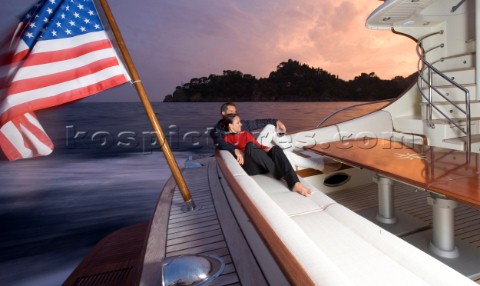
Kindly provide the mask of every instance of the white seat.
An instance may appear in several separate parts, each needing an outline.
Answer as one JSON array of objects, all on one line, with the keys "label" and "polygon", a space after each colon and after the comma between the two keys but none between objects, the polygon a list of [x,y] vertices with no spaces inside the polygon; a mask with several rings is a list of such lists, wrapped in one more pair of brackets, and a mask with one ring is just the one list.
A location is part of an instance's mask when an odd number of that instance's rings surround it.
[{"label": "white seat", "polygon": [[[243,170],[243,174],[234,175],[235,183],[252,204],[265,223],[272,229],[274,234],[295,258],[312,281],[317,285],[436,285],[478,285],[456,271],[345,207],[337,203],[319,190],[311,186],[315,193],[310,197],[304,197],[289,190],[284,183],[266,175],[248,176]],[[223,172],[239,173],[238,164],[228,151],[219,151],[220,157],[228,166]]]},{"label": "white seat", "polygon": [[[336,202],[320,191],[316,190],[312,196],[307,199],[303,196],[289,190],[284,181],[277,180],[271,176],[267,175],[256,175],[252,177],[262,190],[264,192],[289,216],[293,216],[314,211],[321,211],[327,206]],[[308,183],[302,180],[303,184],[307,185],[314,190],[316,189]]]}]

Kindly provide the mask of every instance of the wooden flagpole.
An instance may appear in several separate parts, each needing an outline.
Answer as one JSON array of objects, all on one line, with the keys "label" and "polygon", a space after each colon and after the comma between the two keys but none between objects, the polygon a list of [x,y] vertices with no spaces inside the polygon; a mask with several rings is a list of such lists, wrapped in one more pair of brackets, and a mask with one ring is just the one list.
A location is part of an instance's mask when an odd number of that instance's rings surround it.
[{"label": "wooden flagpole", "polygon": [[131,76],[132,80],[152,126],[154,130],[165,157],[180,191],[189,211],[194,210],[195,209],[195,205],[176,161],[154,112],[143,85],[140,79],[137,71],[132,60],[114,17],[106,0],[100,0],[101,5],[116,39]]}]

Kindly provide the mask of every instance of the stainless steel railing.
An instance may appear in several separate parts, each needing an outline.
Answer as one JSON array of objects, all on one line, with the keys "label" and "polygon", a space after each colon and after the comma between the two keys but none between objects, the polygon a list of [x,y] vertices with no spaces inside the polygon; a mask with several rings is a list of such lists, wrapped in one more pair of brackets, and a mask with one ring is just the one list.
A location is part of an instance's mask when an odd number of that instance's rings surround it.
[{"label": "stainless steel railing", "polygon": [[[418,71],[419,76],[418,81],[418,85],[420,93],[427,103],[426,110],[426,118],[427,124],[432,128],[436,127],[433,121],[433,109],[440,113],[447,121],[461,131],[460,132],[466,135],[466,146],[467,152],[471,152],[471,124],[470,101],[470,95],[468,90],[436,68],[431,63],[426,60],[426,54],[431,51],[439,48],[443,48],[443,44],[438,45],[431,48],[426,52],[423,48],[423,41],[430,37],[443,34],[443,30],[426,35],[418,40],[416,48],[417,54],[419,56]],[[435,75],[439,76],[451,85],[464,94],[465,100],[465,109],[464,109],[451,100],[436,87],[433,84],[433,76]],[[433,98],[434,95],[439,96],[456,109],[465,115],[466,125],[465,129],[461,126],[448,115],[435,105]],[[444,61],[447,58],[442,58],[434,62]],[[423,91],[427,89],[427,94]]]}]

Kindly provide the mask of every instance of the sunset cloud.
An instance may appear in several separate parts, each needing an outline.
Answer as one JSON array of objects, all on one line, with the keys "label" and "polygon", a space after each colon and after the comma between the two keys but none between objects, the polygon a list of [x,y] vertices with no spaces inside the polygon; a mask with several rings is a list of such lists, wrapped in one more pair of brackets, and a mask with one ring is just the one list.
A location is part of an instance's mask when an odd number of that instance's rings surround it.
[{"label": "sunset cloud", "polygon": [[[155,100],[161,100],[165,95],[173,92],[175,87],[189,81],[192,77],[200,77],[212,74],[220,74],[225,70],[236,70],[258,77],[267,77],[281,62],[292,59],[316,68],[321,68],[345,80],[349,80],[363,73],[375,72],[380,78],[389,79],[397,75],[407,76],[414,72],[417,60],[413,41],[386,31],[374,31],[365,28],[365,21],[371,12],[383,2],[368,0],[329,0],[184,0],[167,1],[149,0],[130,1],[124,0],[114,0],[109,2],[137,68],[148,91]],[[7,5],[7,11],[17,7],[18,11],[23,11],[36,1],[18,0]]]}]

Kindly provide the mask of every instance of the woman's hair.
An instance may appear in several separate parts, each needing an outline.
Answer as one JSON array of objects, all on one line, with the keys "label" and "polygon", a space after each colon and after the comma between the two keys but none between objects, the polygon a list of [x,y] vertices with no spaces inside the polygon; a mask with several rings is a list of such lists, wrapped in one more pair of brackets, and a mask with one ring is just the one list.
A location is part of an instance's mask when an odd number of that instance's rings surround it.
[{"label": "woman's hair", "polygon": [[226,132],[229,132],[229,124],[233,123],[233,119],[239,115],[237,114],[226,114],[221,120],[219,124],[219,129]]}]

